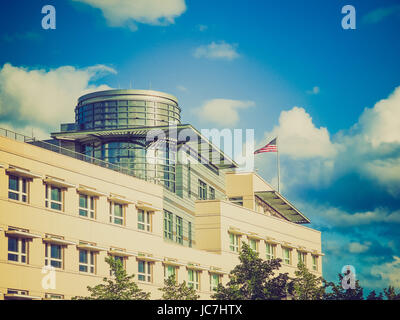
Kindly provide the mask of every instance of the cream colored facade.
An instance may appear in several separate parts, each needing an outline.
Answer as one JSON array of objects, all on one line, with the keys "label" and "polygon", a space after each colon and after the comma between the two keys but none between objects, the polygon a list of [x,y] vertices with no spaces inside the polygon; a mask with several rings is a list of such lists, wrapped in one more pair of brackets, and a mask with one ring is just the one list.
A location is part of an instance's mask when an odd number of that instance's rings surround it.
[{"label": "cream colored facade", "polygon": [[[274,257],[285,258],[289,251],[289,259],[283,263],[282,271],[293,273],[301,251],[309,269],[319,276],[322,272],[321,233],[317,231],[286,219],[262,201],[263,193],[274,196],[273,189],[256,173],[224,173],[226,200],[203,200],[195,202],[193,247],[186,246],[164,239],[164,208],[173,209],[171,203],[165,204],[163,187],[146,181],[35,146],[0,136],[0,299],[24,298],[29,299],[61,298],[68,299],[74,296],[88,294],[86,287],[101,283],[103,278],[110,275],[108,266],[104,260],[107,255],[121,256],[128,274],[135,273],[135,279],[141,288],[150,293],[152,299],[160,298],[166,269],[175,268],[178,280],[188,282],[189,270],[194,270],[199,277],[195,284],[202,299],[209,299],[211,292],[211,281],[217,277],[225,284],[228,280],[228,273],[238,262],[238,253],[241,243],[251,241],[263,259],[267,259],[267,249],[273,248]],[[80,194],[93,198],[93,209],[87,208],[88,217],[80,216]],[[51,281],[52,271],[44,269],[45,261],[51,261],[60,266],[55,269],[55,283]],[[150,273],[138,274],[139,265],[143,260],[150,269]],[[10,177],[19,183],[20,191],[10,190]],[[277,205],[288,211],[288,203],[277,197]],[[51,191],[56,193],[61,190],[61,201],[52,200]],[[138,221],[139,212],[148,213],[149,220]],[[9,251],[11,242],[18,245],[19,252]],[[123,216],[115,215],[115,205],[122,209]],[[18,200],[13,199],[9,192],[18,194]],[[21,191],[23,180],[26,184],[26,192]],[[25,252],[20,248],[24,242],[26,246]],[[52,257],[52,247],[57,254]],[[57,253],[61,251],[61,259]],[[48,194],[46,199],[46,185]]]}]

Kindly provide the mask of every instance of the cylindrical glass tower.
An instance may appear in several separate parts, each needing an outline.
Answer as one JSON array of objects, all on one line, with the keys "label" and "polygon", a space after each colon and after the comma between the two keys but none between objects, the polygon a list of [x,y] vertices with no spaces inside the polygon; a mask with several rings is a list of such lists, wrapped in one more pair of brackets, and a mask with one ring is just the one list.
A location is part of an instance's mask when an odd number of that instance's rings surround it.
[{"label": "cylindrical glass tower", "polygon": [[[171,191],[175,192],[175,171],[176,149],[173,141],[165,141],[158,150],[148,150],[148,146],[138,136],[127,134],[115,135],[106,133],[121,129],[144,128],[160,126],[176,125],[180,124],[180,110],[177,99],[173,96],[165,93],[148,90],[107,90],[84,95],[78,99],[78,103],[75,109],[75,125],[76,131],[86,131],[101,132],[101,138],[98,134],[95,138],[79,142],[83,154],[128,168],[137,177],[162,184]],[[149,157],[153,157],[154,161],[149,162]]]}]

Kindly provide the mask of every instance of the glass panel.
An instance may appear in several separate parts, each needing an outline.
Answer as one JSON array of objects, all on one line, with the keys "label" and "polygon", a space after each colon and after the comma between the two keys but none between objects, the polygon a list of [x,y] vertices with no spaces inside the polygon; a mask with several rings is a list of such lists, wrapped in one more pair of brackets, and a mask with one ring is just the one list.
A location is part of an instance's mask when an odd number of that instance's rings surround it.
[{"label": "glass panel", "polygon": [[61,246],[59,245],[51,245],[51,258],[61,259]]},{"label": "glass panel", "polygon": [[79,255],[79,262],[82,263],[86,263],[88,262],[87,251],[83,250],[80,250]]},{"label": "glass panel", "polygon": [[12,190],[19,191],[19,185],[18,181],[19,181],[18,177],[12,176],[10,174],[9,179],[9,189]]},{"label": "glass panel", "polygon": [[61,189],[56,187],[51,187],[51,200],[57,201],[61,202]]},{"label": "glass panel", "polygon": [[88,200],[87,202],[88,198],[87,195],[82,195],[82,193],[79,197],[79,206],[83,208],[88,208],[88,202],[87,204]]},{"label": "glass panel", "polygon": [[14,252],[18,252],[18,239],[16,238],[11,238],[11,236],[8,240],[8,251]]}]

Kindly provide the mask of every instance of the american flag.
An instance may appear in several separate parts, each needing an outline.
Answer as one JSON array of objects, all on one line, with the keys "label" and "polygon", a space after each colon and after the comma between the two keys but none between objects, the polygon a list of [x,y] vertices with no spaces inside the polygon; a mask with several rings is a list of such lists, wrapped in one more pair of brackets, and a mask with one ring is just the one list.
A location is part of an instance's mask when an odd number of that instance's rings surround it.
[{"label": "american flag", "polygon": [[277,152],[277,141],[276,143],[277,138],[274,138],[273,140],[263,147],[255,151],[254,154],[262,153],[267,152]]}]

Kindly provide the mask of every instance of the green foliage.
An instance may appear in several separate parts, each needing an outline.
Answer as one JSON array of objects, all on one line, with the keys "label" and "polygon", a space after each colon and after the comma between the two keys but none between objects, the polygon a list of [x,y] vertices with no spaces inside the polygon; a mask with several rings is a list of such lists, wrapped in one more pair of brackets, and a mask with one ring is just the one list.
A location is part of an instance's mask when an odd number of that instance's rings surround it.
[{"label": "green foliage", "polygon": [[396,294],[395,288],[392,286],[387,287],[389,288],[384,288],[384,294],[387,300],[400,300],[400,293]]},{"label": "green foliage", "polygon": [[323,277],[318,277],[311,273],[303,263],[298,263],[298,270],[295,271],[295,278],[290,281],[289,287],[289,291],[291,295],[293,300],[320,300],[323,298],[325,291],[323,284]]},{"label": "green foliage", "polygon": [[375,291],[376,290],[374,290],[370,292],[366,299],[367,300],[383,300],[383,295],[381,292],[378,296]]},{"label": "green foliage", "polygon": [[186,283],[184,280],[181,284],[177,284],[177,282],[175,278],[175,276],[170,276],[168,279],[164,280],[164,287],[159,289],[159,290],[163,292],[162,299],[165,300],[197,300],[200,296],[197,294],[195,289],[186,285]]},{"label": "green foliage", "polygon": [[134,275],[128,276],[120,261],[116,260],[112,257],[107,257],[105,260],[109,266],[112,274],[111,278],[103,277],[104,284],[100,284],[93,287],[88,286],[87,288],[90,293],[90,297],[74,297],[73,300],[148,300],[150,296],[150,292],[149,294],[138,288],[137,284],[133,281]]},{"label": "green foliage", "polygon": [[276,259],[265,261],[258,257],[258,253],[252,250],[247,244],[243,243],[239,257],[240,263],[230,273],[230,279],[225,288],[221,283],[218,287],[217,292],[211,297],[218,300],[249,300],[282,299],[286,297],[287,293],[288,274],[286,273],[275,276],[276,271],[281,267],[280,259]]},{"label": "green foliage", "polygon": [[[342,280],[345,275],[339,273],[339,281],[337,285],[332,282],[328,282],[323,279],[325,291],[324,298],[326,300],[363,300],[363,288],[359,284],[359,280],[355,281],[355,289],[348,288],[350,289],[344,289],[342,286]],[[330,292],[326,289],[330,289]]]}]

